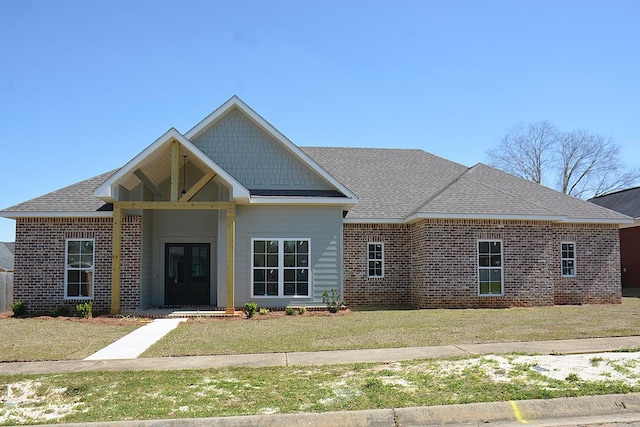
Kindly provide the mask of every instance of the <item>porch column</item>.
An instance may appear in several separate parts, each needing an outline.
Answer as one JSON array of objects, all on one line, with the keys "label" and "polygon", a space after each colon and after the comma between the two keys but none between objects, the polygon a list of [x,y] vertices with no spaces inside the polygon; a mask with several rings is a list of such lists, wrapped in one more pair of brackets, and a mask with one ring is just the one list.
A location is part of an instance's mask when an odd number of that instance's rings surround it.
[{"label": "porch column", "polygon": [[112,242],[112,264],[111,297],[111,314],[120,314],[120,291],[121,269],[121,247],[122,225],[122,212],[120,207],[114,202],[113,209]]},{"label": "porch column", "polygon": [[226,215],[227,223],[226,268],[227,279],[226,282],[226,314],[235,314],[234,295],[234,261],[235,239],[235,208],[229,208]]}]

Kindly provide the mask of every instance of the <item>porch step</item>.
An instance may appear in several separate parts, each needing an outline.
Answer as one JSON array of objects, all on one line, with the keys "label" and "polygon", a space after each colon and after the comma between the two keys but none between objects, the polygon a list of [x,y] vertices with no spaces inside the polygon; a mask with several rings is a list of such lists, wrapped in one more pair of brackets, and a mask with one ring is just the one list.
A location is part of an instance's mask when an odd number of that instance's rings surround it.
[{"label": "porch step", "polygon": [[195,310],[176,310],[167,315],[168,318],[174,318],[197,317],[241,317],[243,313],[237,312],[230,314],[226,313],[226,311]]}]

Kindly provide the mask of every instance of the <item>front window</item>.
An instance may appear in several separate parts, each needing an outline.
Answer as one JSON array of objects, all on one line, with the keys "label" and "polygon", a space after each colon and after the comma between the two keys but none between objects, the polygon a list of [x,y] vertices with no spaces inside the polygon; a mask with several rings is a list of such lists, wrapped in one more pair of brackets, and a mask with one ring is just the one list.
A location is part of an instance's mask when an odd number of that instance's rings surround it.
[{"label": "front window", "polygon": [[502,241],[479,241],[478,245],[479,295],[484,296],[503,295],[503,280],[502,257]]},{"label": "front window", "polygon": [[309,267],[310,239],[252,239],[252,296],[258,297],[263,296],[270,297],[295,296],[308,297],[310,286]]},{"label": "front window", "polygon": [[384,277],[384,247],[383,243],[372,242],[374,243],[368,243],[368,253],[367,257],[368,271],[368,277],[373,278],[380,277]]},{"label": "front window", "polygon": [[84,299],[93,298],[94,254],[94,240],[67,239],[66,245],[65,290],[65,298]]},{"label": "front window", "polygon": [[576,262],[575,243],[571,242],[562,242],[561,245],[561,259],[562,277],[576,277]]}]

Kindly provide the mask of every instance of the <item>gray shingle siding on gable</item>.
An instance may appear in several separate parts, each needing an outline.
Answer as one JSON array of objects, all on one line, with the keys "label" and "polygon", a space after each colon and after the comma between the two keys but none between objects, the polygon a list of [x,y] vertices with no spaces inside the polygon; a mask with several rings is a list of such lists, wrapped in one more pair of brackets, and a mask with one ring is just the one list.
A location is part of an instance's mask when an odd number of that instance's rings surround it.
[{"label": "gray shingle siding on gable", "polygon": [[239,110],[234,109],[193,141],[194,144],[244,186],[250,189],[289,189],[332,190],[333,188],[265,132],[257,126]]}]

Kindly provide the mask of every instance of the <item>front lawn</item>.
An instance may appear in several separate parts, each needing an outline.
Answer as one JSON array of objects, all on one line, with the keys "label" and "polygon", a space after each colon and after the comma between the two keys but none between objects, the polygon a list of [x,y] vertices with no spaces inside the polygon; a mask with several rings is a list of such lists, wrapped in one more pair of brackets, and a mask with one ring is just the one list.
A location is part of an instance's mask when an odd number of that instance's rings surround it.
[{"label": "front lawn", "polygon": [[66,360],[75,360],[84,358],[103,348],[142,325],[141,321],[131,320],[105,319],[93,319],[89,320],[81,319],[55,318],[14,318],[6,316],[0,320],[0,362],[21,361]]},{"label": "front lawn", "polygon": [[258,314],[252,319],[223,320],[195,319],[185,322],[145,352],[142,357],[309,351],[447,345],[478,343],[526,341],[639,335],[640,331],[640,298],[624,298],[621,305],[595,305],[497,309],[464,309],[355,311],[346,315],[330,316],[298,315],[264,319]]}]

